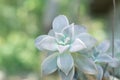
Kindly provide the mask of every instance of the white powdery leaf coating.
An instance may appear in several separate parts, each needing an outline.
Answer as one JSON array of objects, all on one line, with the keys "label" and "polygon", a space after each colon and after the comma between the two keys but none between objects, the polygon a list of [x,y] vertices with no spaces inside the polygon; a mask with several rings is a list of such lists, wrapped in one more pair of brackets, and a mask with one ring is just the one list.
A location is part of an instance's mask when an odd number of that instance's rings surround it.
[{"label": "white powdery leaf coating", "polygon": [[101,66],[99,65],[97,65],[98,74],[96,74],[97,80],[102,80],[103,76],[103,70]]},{"label": "white powdery leaf coating", "polygon": [[95,74],[93,75],[97,74],[97,69],[95,63],[90,59],[85,56],[81,55],[76,55],[76,57],[74,57],[74,59],[76,66],[78,69],[79,70],[87,74]]},{"label": "white powdery leaf coating", "polygon": [[39,50],[43,50],[43,49],[40,44],[43,39],[47,37],[47,35],[42,35],[40,36],[35,39],[35,45]]},{"label": "white powdery leaf coating", "polygon": [[110,42],[106,40],[106,41],[103,42],[99,45],[98,46],[96,49],[102,53],[107,51],[110,47]]},{"label": "white powdery leaf coating", "polygon": [[58,43],[62,42],[60,43],[64,42],[62,41],[65,37],[64,34],[60,33],[55,33],[55,38]]},{"label": "white powdery leaf coating", "polygon": [[72,58],[71,54],[68,53],[64,53],[59,55],[57,60],[57,64],[60,70],[64,72],[66,74],[64,75],[68,75],[74,64],[73,58]]},{"label": "white powdery leaf coating", "polygon": [[110,65],[109,66],[116,68],[120,66],[120,60],[116,58],[113,58],[112,62],[108,64]]},{"label": "white powdery leaf coating", "polygon": [[79,39],[75,39],[75,41],[71,44],[70,51],[71,52],[76,52],[81,50],[85,48],[87,48],[85,44],[83,43],[84,42]]},{"label": "white powdery leaf coating", "polygon": [[71,46],[69,45],[64,45],[66,46],[58,45],[58,49],[59,53],[63,53],[68,50],[68,48]]},{"label": "white powdery leaf coating", "polygon": [[67,26],[62,30],[62,33],[72,38],[75,38],[79,36],[79,34],[87,32],[86,28],[82,26],[71,24]]},{"label": "white powdery leaf coating", "polygon": [[59,75],[60,75],[62,80],[73,80],[74,74],[75,73],[74,66],[69,73],[70,74],[66,75],[61,71],[59,71]]},{"label": "white powdery leaf coating", "polygon": [[82,33],[79,35],[79,39],[84,42],[84,44],[88,47],[86,48],[91,48],[95,46],[96,42],[97,42],[96,39],[89,34],[87,33]]},{"label": "white powdery leaf coating", "polygon": [[60,15],[54,19],[53,24],[53,30],[56,32],[61,32],[63,28],[67,26],[68,24],[69,26],[69,23],[67,17],[63,15]]},{"label": "white powdery leaf coating", "polygon": [[43,50],[56,51],[57,49],[57,45],[54,37],[50,36],[45,36],[43,37],[41,36],[37,38],[35,42],[37,48],[41,50]]},{"label": "white powdery leaf coating", "polygon": [[55,33],[52,28],[48,33],[48,35],[53,36],[54,38],[55,35]]},{"label": "white powdery leaf coating", "polygon": [[88,33],[87,32],[86,28],[80,25],[74,25],[74,31],[75,29],[74,36],[77,37],[82,33],[86,33],[84,32]]},{"label": "white powdery leaf coating", "polygon": [[46,75],[50,74],[56,71],[58,67],[57,66],[57,54],[55,54],[48,56],[42,63],[42,72],[45,76]]},{"label": "white powdery leaf coating", "polygon": [[102,54],[98,56],[95,61],[96,62],[109,63],[113,62],[113,58],[110,56],[106,54]]},{"label": "white powdery leaf coating", "polygon": [[71,24],[63,28],[62,33],[68,37],[72,38],[70,39],[74,38],[74,24]]}]

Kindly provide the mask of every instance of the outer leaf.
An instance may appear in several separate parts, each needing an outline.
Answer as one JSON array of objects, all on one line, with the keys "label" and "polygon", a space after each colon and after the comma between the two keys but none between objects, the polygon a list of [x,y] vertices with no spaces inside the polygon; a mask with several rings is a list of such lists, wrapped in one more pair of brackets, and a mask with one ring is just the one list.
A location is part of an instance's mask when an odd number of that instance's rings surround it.
[{"label": "outer leaf", "polygon": [[94,62],[90,59],[82,55],[76,55],[74,58],[76,65],[79,70],[85,72],[83,73],[92,74],[96,74],[97,73],[97,69]]},{"label": "outer leaf", "polygon": [[71,44],[70,51],[71,52],[76,52],[81,50],[85,48],[87,48],[85,44],[83,43],[84,42],[79,39],[77,39]]},{"label": "outer leaf", "polygon": [[110,65],[108,66],[114,67],[115,68],[120,66],[120,62],[117,58],[113,58],[112,62],[108,64]]},{"label": "outer leaf", "polygon": [[95,61],[98,62],[109,63],[113,62],[113,58],[110,56],[106,54],[101,54],[103,55],[99,55]]},{"label": "outer leaf", "polygon": [[37,37],[35,41],[35,46],[40,50],[44,50],[42,49],[44,48],[40,47],[40,43],[43,39],[47,37],[47,35],[43,35],[38,37]]},{"label": "outer leaf", "polygon": [[58,56],[57,63],[58,66],[61,70],[62,71],[66,74],[64,75],[68,75],[68,74],[72,68],[74,63],[73,60],[72,56],[70,56],[72,55],[68,53],[65,53],[61,54]]},{"label": "outer leaf", "polygon": [[103,70],[101,66],[97,65],[98,74],[96,75],[97,79],[98,80],[102,80],[103,76]]},{"label": "outer leaf", "polygon": [[96,39],[91,36],[90,34],[86,33],[82,33],[79,35],[79,39],[84,42],[84,43],[87,47],[88,48],[92,48],[96,43]]},{"label": "outer leaf", "polygon": [[59,71],[59,75],[60,75],[62,80],[73,80],[74,72],[75,72],[74,68],[72,68],[68,75],[66,75],[61,71]]},{"label": "outer leaf", "polygon": [[110,42],[106,41],[105,41],[101,43],[97,48],[98,51],[102,52],[106,52],[110,47]]},{"label": "outer leaf", "polygon": [[77,37],[82,33],[88,32],[87,31],[87,30],[84,26],[78,25],[74,25],[74,31],[75,29],[74,36]]},{"label": "outer leaf", "polygon": [[61,32],[63,28],[67,26],[68,24],[69,26],[69,23],[67,17],[63,15],[60,15],[54,19],[53,24],[53,30],[56,32]]},{"label": "outer leaf", "polygon": [[52,28],[48,33],[48,35],[53,36],[55,36],[55,33]]},{"label": "outer leaf", "polygon": [[41,50],[45,50],[56,51],[57,49],[57,44],[54,37],[50,36],[45,36],[47,35],[43,36],[39,36],[35,41],[35,44],[37,48]]},{"label": "outer leaf", "polygon": [[57,54],[52,54],[54,55],[51,55],[44,60],[42,64],[42,72],[45,76],[46,75],[50,74],[56,71],[58,67],[57,66]]}]

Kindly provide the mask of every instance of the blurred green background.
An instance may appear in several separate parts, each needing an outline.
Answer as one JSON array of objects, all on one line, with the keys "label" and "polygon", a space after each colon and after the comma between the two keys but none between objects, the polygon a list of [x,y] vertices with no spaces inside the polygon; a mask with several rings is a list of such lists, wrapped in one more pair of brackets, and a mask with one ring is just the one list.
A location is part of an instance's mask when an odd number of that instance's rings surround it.
[{"label": "blurred green background", "polygon": [[[46,34],[52,26],[52,22],[55,17],[61,14],[63,14],[67,16],[70,21],[70,23],[81,24],[87,27],[88,31],[99,41],[101,41],[107,38],[108,38],[107,33],[111,32],[110,29],[111,18],[113,9],[112,10],[112,5],[111,0],[105,0],[107,1],[101,0],[0,0],[0,76],[7,78],[5,79],[0,78],[0,80],[24,80],[25,77],[26,78],[26,74],[28,79],[25,79],[26,80],[36,80],[40,79],[40,66],[43,56],[42,58],[42,53],[35,48],[34,41],[36,37],[42,34]],[[22,75],[22,78],[17,77]],[[28,77],[32,77],[30,78],[28,78]],[[120,20],[119,18],[118,21]]]}]

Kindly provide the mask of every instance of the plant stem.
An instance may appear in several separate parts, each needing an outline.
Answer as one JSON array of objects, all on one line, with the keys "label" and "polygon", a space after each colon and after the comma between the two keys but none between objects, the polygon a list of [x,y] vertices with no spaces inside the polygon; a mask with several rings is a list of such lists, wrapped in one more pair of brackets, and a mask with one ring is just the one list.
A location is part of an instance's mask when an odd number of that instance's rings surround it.
[{"label": "plant stem", "polygon": [[[113,7],[114,11],[113,16],[113,20],[112,33],[112,56],[114,59],[114,29],[115,25],[116,13],[116,4],[115,0],[113,0]],[[113,75],[112,73],[113,77],[113,80],[114,80],[114,67],[113,70]]]}]

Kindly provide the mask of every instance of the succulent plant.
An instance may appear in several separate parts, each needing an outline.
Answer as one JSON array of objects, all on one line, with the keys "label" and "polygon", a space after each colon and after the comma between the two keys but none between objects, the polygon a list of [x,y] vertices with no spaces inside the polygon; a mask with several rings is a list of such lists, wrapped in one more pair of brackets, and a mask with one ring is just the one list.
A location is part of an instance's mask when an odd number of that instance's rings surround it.
[{"label": "succulent plant", "polygon": [[113,67],[117,67],[119,65],[115,64],[118,62],[116,62],[116,58],[111,58],[113,57],[109,55],[108,52],[107,52],[110,47],[110,43],[108,41],[104,41],[101,43],[93,49],[93,53],[92,58],[94,61],[97,67],[98,73],[96,76],[97,78],[97,80],[102,80],[104,76],[105,77],[110,78],[109,70],[108,72],[107,70],[108,65],[109,66]]},{"label": "succulent plant", "polygon": [[[113,64],[115,61],[112,57],[107,54],[106,53],[109,47],[109,43],[105,42],[96,47],[95,46],[96,42],[96,39],[91,36],[91,35],[87,33],[87,31],[85,27],[78,25],[73,24],[75,23],[70,24],[66,16],[62,15],[60,15],[53,20],[52,28],[48,33],[48,35],[40,35],[40,36],[36,38],[35,43],[36,47],[41,51],[44,51],[52,53],[43,61],[42,66],[42,74],[47,75],[48,75],[56,71],[58,71],[59,75],[60,75],[62,80],[73,80],[73,79],[76,74],[75,69],[79,70],[81,72],[86,74],[95,75],[97,78],[97,80],[102,80],[103,74],[104,71],[102,65],[101,67],[101,63],[107,63],[113,67],[117,67]],[[94,52],[91,54],[88,52],[87,52],[84,54],[81,52],[85,50],[90,50],[90,49]],[[91,56],[88,57],[86,54],[91,55]],[[96,48],[92,49],[94,47]],[[107,71],[106,73],[108,73]]]}]

